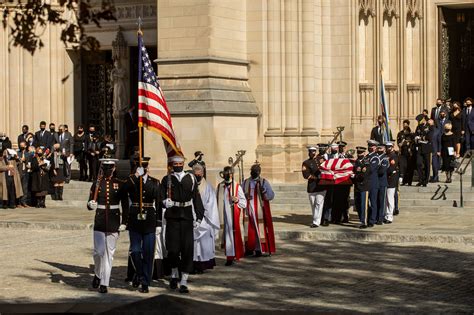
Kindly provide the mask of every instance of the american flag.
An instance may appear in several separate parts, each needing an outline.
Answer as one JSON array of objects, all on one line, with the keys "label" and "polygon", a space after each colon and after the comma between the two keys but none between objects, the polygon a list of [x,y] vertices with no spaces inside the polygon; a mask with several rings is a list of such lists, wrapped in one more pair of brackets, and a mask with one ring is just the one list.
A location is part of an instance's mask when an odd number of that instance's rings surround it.
[{"label": "american flag", "polygon": [[152,66],[148,53],[144,44],[142,36],[139,33],[138,38],[139,59],[138,72],[138,126],[160,133],[164,142],[168,157],[176,155],[183,156],[182,150],[176,138],[172,123],[171,116],[166,103],[164,95]]},{"label": "american flag", "polygon": [[321,182],[319,183],[336,185],[341,184],[347,184],[351,183],[350,179],[353,172],[353,165],[349,159],[341,158],[334,159],[330,159],[322,163],[320,167],[321,175]]}]

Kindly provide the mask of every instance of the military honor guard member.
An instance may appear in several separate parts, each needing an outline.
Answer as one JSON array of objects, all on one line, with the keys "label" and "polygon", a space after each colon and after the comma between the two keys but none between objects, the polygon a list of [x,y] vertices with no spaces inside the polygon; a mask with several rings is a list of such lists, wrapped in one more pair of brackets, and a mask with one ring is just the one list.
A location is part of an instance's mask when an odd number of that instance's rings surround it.
[{"label": "military honor guard member", "polygon": [[241,212],[247,207],[247,201],[243,190],[239,184],[233,180],[233,172],[231,166],[226,166],[220,175],[224,180],[217,186],[217,197],[219,213],[222,217],[220,219],[222,228],[220,237],[221,241],[221,247],[225,249],[226,262],[225,266],[232,266],[235,260],[238,260],[244,256],[244,247],[242,239]]},{"label": "military honor guard member", "polygon": [[325,150],[321,150],[318,155],[317,152],[319,147],[314,146],[310,146],[308,149],[308,159],[303,162],[302,167],[302,174],[304,178],[308,181],[307,186],[307,191],[312,211],[312,222],[310,226],[312,228],[316,228],[320,226],[322,218],[326,192],[326,186],[319,185],[319,181],[320,173],[319,166],[325,159]]},{"label": "military honor guard member", "polygon": [[389,163],[387,171],[387,188],[386,199],[384,223],[389,224],[393,222],[394,211],[396,207],[396,192],[399,182],[399,155],[394,149],[393,142],[388,142],[385,144],[387,153],[386,153]]},{"label": "military honor guard member", "polygon": [[367,156],[368,163],[369,163],[368,167],[370,170],[369,183],[369,217],[369,221],[367,225],[369,227],[373,227],[376,222],[378,210],[378,203],[379,181],[379,176],[378,176],[380,161],[379,155],[377,153],[377,148],[378,142],[374,140],[368,140],[368,149],[369,153]]},{"label": "military honor guard member", "polygon": [[382,225],[384,220],[387,194],[388,180],[387,172],[389,167],[389,160],[386,154],[385,145],[379,144],[377,147],[377,152],[379,156],[380,162],[378,170],[378,195],[377,212],[375,218],[373,213],[372,216],[373,222],[374,220],[376,225]]},{"label": "military honor guard member", "polygon": [[[142,157],[141,166],[137,167],[136,173],[130,176],[125,185],[125,190],[131,202],[128,224],[131,258],[135,272],[132,282],[133,287],[139,287],[141,283],[140,293],[149,293],[149,286],[151,282],[154,262],[156,234],[161,232],[162,220],[161,194],[159,181],[148,174],[149,157]],[[138,158],[134,162],[139,163]]]},{"label": "military honor guard member", "polygon": [[262,256],[262,252],[270,255],[276,252],[273,224],[270,205],[270,201],[274,199],[275,194],[270,184],[266,179],[261,177],[261,169],[260,165],[257,161],[251,168],[250,177],[245,180],[242,185],[247,201],[247,207],[244,213],[244,235],[246,254],[251,255],[255,253],[256,257]]},{"label": "military honor guard member", "polygon": [[191,173],[184,172],[184,157],[180,156],[173,156],[168,159],[168,162],[172,168],[172,173],[162,178],[161,194],[163,197],[163,204],[166,208],[165,217],[166,222],[165,241],[168,254],[168,259],[171,269],[170,289],[174,290],[178,288],[179,272],[181,270],[181,280],[179,284],[179,293],[189,293],[187,282],[189,274],[194,271],[194,266],[193,262],[194,254],[194,229],[198,229],[203,219],[205,210],[199,192],[198,183],[196,177]]},{"label": "military honor guard member", "polygon": [[[116,159],[101,159],[101,171],[97,181],[92,184],[89,200],[87,204],[87,209],[96,211],[94,223],[94,251],[93,255],[94,261],[94,276],[92,284],[93,288],[98,288],[99,293],[107,293],[107,289],[109,285],[111,274],[113,257],[116,249],[116,244],[119,237],[119,232],[125,230],[128,218],[129,205],[127,195],[123,192],[124,182],[115,177]],[[122,214],[120,211],[120,204],[122,207]]]},{"label": "military honor guard member", "polygon": [[360,224],[359,228],[363,229],[367,227],[367,215],[369,195],[370,185],[370,172],[371,170],[370,166],[369,161],[366,157],[365,153],[367,149],[364,147],[357,146],[356,149],[357,154],[357,158],[354,164],[354,176],[353,180],[354,184],[354,201],[356,210],[358,214]]},{"label": "military honor guard member", "polygon": [[[351,185],[343,184],[339,185],[334,185],[333,190],[333,204],[332,219],[333,223],[349,223],[349,204]],[[347,143],[343,141],[337,142],[338,148],[338,153],[335,158],[349,159],[350,155],[345,152],[345,150]]]}]

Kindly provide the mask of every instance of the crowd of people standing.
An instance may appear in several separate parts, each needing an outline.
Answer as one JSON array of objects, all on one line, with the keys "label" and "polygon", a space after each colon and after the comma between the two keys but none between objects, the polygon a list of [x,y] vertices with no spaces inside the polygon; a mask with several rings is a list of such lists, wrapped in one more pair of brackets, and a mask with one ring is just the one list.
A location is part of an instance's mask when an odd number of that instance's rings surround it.
[{"label": "crowd of people standing", "polygon": [[71,165],[74,160],[78,161],[80,168],[80,181],[92,181],[97,178],[99,163],[99,159],[103,157],[113,155],[115,151],[115,145],[110,135],[100,136],[92,125],[86,132],[81,124],[74,135],[70,132],[67,124],[61,124],[57,130],[55,123],[50,123],[48,127],[46,121],[40,121],[39,130],[32,133],[27,125],[22,125],[22,130],[17,139],[18,149],[13,149],[12,142],[6,134],[0,133],[0,146],[2,154],[0,165],[0,172],[6,175],[1,177],[0,190],[2,197],[0,201],[3,208],[30,207],[46,208],[46,197],[49,193],[54,200],[62,200],[64,187],[71,180]]}]

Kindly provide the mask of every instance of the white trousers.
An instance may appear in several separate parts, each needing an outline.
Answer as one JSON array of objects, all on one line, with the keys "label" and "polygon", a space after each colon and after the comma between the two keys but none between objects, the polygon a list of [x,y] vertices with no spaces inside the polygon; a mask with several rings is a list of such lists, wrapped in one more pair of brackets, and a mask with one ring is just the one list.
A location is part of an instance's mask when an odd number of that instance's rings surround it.
[{"label": "white trousers", "polygon": [[323,212],[324,201],[326,193],[326,191],[322,191],[320,192],[312,193],[308,193],[311,206],[313,219],[312,223],[318,226],[320,225]]},{"label": "white trousers", "polygon": [[109,284],[111,275],[113,256],[116,249],[116,244],[119,236],[119,232],[113,233],[106,233],[98,231],[94,231],[94,251],[93,255],[95,267],[94,270],[95,274],[100,280],[100,285],[107,286],[108,288]]},{"label": "white trousers", "polygon": [[393,221],[393,215],[395,207],[395,196],[396,188],[387,188],[386,200],[385,213],[385,219],[391,222]]}]

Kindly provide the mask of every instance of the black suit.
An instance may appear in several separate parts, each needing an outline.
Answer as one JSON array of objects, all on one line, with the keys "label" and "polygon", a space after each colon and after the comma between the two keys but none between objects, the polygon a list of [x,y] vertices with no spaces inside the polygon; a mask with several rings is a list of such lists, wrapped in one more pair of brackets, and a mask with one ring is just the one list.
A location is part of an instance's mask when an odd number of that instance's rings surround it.
[{"label": "black suit", "polygon": [[436,106],[431,109],[430,119],[435,120],[433,121],[437,122],[439,117],[439,113],[443,110],[449,112],[449,108],[443,105],[442,105],[440,106]]},{"label": "black suit", "polygon": [[[60,151],[66,158],[74,152],[74,140],[72,134],[68,131],[58,134],[58,142],[60,145]],[[66,162],[66,179],[67,183],[70,179],[71,175],[71,164],[70,164]]]},{"label": "black suit", "polygon": [[42,146],[46,149],[48,147],[51,151],[54,140],[53,135],[48,131],[46,130],[42,131],[40,130],[35,133],[34,143],[35,147],[39,147]]},{"label": "black suit", "polygon": [[17,139],[17,143],[18,145],[22,142],[27,142],[26,140],[26,136],[28,133],[23,134],[23,133],[19,135]]},{"label": "black suit", "polygon": [[474,149],[474,106],[470,108],[467,107],[463,109],[464,121],[465,138],[466,148],[467,150],[472,149]]},{"label": "black suit", "polygon": [[426,124],[421,124],[416,128],[415,135],[419,138],[417,146],[417,169],[419,181],[422,185],[426,185],[428,183],[430,172],[430,163],[431,161],[430,156],[433,151],[432,143],[434,134],[434,128]]}]

